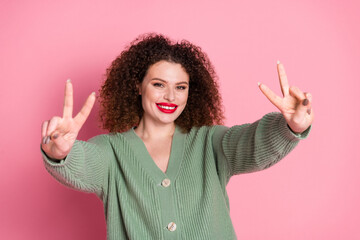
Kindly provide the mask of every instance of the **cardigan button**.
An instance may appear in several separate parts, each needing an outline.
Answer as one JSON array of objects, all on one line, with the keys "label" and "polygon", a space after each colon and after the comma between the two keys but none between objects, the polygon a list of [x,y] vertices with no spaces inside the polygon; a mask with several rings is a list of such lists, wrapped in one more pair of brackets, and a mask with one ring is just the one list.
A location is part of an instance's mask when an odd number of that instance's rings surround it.
[{"label": "cardigan button", "polygon": [[168,187],[170,184],[170,179],[166,178],[162,181],[162,186],[164,187]]},{"label": "cardigan button", "polygon": [[173,232],[174,231],[176,230],[176,224],[174,222],[170,222],[167,227],[169,231]]}]

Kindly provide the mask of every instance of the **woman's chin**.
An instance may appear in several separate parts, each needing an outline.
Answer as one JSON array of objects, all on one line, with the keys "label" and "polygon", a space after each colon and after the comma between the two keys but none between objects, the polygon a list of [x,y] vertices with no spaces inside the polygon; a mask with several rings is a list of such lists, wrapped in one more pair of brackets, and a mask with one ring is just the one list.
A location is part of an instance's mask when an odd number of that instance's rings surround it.
[{"label": "woman's chin", "polygon": [[176,119],[181,115],[176,112],[174,113],[168,113],[158,112],[153,114],[151,115],[153,116],[148,115],[143,116],[145,119],[144,119],[147,123],[146,118],[147,119],[153,122],[157,125],[163,125],[174,124]]},{"label": "woman's chin", "polygon": [[177,118],[170,118],[172,119],[168,118],[166,119],[161,119],[157,122],[160,124],[168,125],[169,124],[174,124],[176,119]]}]

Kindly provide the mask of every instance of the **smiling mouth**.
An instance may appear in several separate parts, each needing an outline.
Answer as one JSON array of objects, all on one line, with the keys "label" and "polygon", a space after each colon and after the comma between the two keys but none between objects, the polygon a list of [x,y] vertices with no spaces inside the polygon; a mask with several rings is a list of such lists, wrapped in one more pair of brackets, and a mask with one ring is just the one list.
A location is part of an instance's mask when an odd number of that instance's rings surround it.
[{"label": "smiling mouth", "polygon": [[163,109],[172,110],[176,108],[178,107],[176,106],[172,107],[168,106],[164,106],[159,104],[157,104],[157,106]]},{"label": "smiling mouth", "polygon": [[159,110],[165,113],[172,113],[176,111],[174,110],[176,110],[178,106],[174,104],[162,103],[156,103],[157,106]]}]

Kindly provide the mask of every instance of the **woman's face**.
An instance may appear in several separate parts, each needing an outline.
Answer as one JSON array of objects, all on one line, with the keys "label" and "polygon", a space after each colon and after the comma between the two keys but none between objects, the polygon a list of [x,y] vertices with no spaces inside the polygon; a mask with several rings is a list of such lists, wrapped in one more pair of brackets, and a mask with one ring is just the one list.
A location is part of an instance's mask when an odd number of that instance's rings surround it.
[{"label": "woman's face", "polygon": [[187,103],[189,87],[189,77],[183,67],[179,64],[166,61],[160,61],[150,66],[145,76],[143,81],[139,87],[139,92],[142,96],[142,105],[144,112],[143,118],[148,122],[149,121],[155,124],[165,124],[172,123],[177,119],[184,109]]}]

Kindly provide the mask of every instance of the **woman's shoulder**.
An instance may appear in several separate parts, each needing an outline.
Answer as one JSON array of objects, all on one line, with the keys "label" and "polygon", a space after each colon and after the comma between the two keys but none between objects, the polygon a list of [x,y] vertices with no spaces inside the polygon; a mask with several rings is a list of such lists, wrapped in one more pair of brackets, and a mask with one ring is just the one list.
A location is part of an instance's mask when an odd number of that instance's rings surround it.
[{"label": "woman's shoulder", "polygon": [[229,128],[229,127],[222,125],[214,125],[210,126],[200,126],[192,127],[188,134],[186,135],[195,137],[196,136],[216,136],[223,135]]},{"label": "woman's shoulder", "polygon": [[118,140],[124,138],[124,136],[128,131],[124,132],[115,132],[100,134],[93,137],[88,140],[88,142],[99,144],[109,143],[115,140],[115,139]]}]

